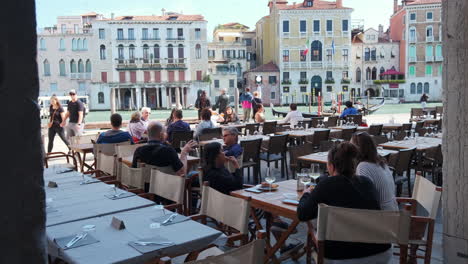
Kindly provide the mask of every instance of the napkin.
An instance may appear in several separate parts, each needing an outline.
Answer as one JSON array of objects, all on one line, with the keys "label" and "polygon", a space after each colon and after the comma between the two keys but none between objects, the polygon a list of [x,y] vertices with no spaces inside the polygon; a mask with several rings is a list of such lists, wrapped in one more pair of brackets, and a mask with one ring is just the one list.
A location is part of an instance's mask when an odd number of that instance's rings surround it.
[{"label": "napkin", "polygon": [[79,247],[96,243],[100,242],[90,234],[88,233],[86,237],[82,239],[77,242],[72,246],[68,248],[66,248],[66,245],[78,234],[75,234],[64,237],[54,239],[54,242],[61,248],[65,250]]},{"label": "napkin", "polygon": [[159,250],[165,248],[175,245],[173,242],[163,237],[159,236],[155,236],[155,237],[137,240],[140,242],[149,242],[147,241],[156,242],[166,242],[173,243],[170,245],[166,245],[151,244],[143,246],[135,243],[136,241],[129,242],[128,245],[129,245],[138,251],[143,254]]}]

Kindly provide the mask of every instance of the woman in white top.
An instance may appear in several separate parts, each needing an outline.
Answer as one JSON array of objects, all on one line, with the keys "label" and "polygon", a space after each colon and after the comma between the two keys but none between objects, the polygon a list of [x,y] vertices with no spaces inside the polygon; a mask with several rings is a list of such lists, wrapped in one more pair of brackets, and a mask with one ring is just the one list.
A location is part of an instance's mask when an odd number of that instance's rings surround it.
[{"label": "woman in white top", "polygon": [[297,122],[303,121],[303,117],[301,112],[297,111],[297,105],[293,103],[294,104],[290,104],[290,109],[291,111],[287,114],[285,118],[278,123],[289,123],[292,125],[290,126],[295,126],[299,123]]},{"label": "woman in white top", "polygon": [[361,132],[353,135],[351,142],[359,148],[360,152],[360,162],[356,169],[356,175],[368,177],[374,184],[376,188],[380,205],[382,210],[393,211],[399,211],[395,196],[395,185],[392,173],[384,160],[379,155],[375,144],[371,136],[365,132]]},{"label": "woman in white top", "polygon": [[206,108],[204,108],[201,112],[200,114],[201,118],[202,121],[197,125],[195,132],[195,138],[197,138],[201,135],[203,130],[207,128],[215,128],[216,126],[211,119],[212,114],[210,109]]}]

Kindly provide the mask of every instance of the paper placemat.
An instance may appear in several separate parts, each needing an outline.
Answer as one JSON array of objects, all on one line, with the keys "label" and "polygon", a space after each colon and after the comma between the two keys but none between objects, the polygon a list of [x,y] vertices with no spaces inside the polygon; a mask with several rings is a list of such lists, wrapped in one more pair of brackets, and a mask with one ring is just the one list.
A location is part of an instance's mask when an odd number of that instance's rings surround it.
[{"label": "paper placemat", "polygon": [[110,194],[106,194],[105,197],[110,198],[108,199],[114,200],[126,198],[130,197],[135,196],[135,194],[130,192],[120,192],[122,193],[117,193],[117,195],[113,194],[114,193]]},{"label": "paper placemat", "polygon": [[80,182],[80,185],[92,184],[93,183],[101,182],[100,180],[93,178],[88,178],[90,179],[86,179],[85,181]]},{"label": "paper placemat", "polygon": [[191,219],[187,217],[179,214],[170,222],[163,224],[163,222],[169,218],[173,214],[167,214],[159,217],[153,218],[150,220],[157,223],[159,223],[163,226],[166,226],[182,222],[190,220]]},{"label": "paper placemat", "polygon": [[64,237],[54,239],[54,242],[61,248],[65,250],[79,247],[96,243],[100,242],[90,234],[88,233],[86,237],[82,239],[77,242],[72,246],[68,248],[66,248],[66,246],[77,234],[72,235]]},{"label": "paper placemat", "polygon": [[[155,236],[155,237],[143,239],[136,241],[129,242],[128,245],[132,247],[138,251],[143,254],[155,251],[175,245],[173,242],[163,237],[159,236]],[[150,244],[144,245],[138,244],[135,242],[146,242],[167,243],[172,243],[170,244]]]}]

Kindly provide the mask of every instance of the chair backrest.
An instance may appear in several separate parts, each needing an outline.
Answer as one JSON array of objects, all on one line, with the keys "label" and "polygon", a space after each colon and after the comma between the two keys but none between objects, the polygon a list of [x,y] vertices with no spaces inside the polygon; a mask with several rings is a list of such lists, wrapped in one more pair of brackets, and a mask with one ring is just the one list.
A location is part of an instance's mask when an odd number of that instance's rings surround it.
[{"label": "chair backrest", "polygon": [[207,258],[186,263],[187,264],[240,264],[238,263],[247,264],[254,264],[263,263],[264,259],[265,240],[261,239],[257,239],[250,243],[240,247],[236,248],[225,253],[217,256],[211,256]]},{"label": "chair backrest", "polygon": [[323,130],[318,130],[314,131],[314,133],[312,137],[312,141],[313,147],[318,147],[320,146],[320,142],[324,141],[328,141],[330,133],[330,131],[329,129],[325,129]]},{"label": "chair backrest", "polygon": [[425,131],[424,124],[426,122],[422,121],[418,121],[420,122],[416,122],[415,129],[415,133],[417,133],[421,136],[423,136],[426,130]]},{"label": "chair backrest", "polygon": [[328,119],[326,123],[326,127],[333,127],[337,126],[338,120],[339,120],[339,116],[332,116],[328,117]]},{"label": "chair backrest", "polygon": [[243,162],[248,162],[252,161],[255,162],[259,162],[260,149],[261,149],[262,142],[262,138],[257,138],[259,139],[249,140],[241,140],[240,144],[243,150]]},{"label": "chair backrest", "polygon": [[424,112],[422,108],[411,108],[411,118],[417,117],[421,117],[424,116]]},{"label": "chair backrest", "polygon": [[428,212],[430,218],[434,219],[436,218],[440,202],[442,189],[431,182],[422,176],[417,175],[415,181],[412,197],[414,199]]},{"label": "chair backrest", "polygon": [[248,228],[250,209],[250,202],[251,201],[223,194],[205,184],[202,190],[202,199],[200,213],[201,215],[205,215],[236,229],[243,234],[248,234]]},{"label": "chair backrest", "polygon": [[278,154],[285,153],[287,150],[287,145],[288,135],[276,135],[274,136],[270,136],[268,151],[268,154]]},{"label": "chair backrest", "polygon": [[[116,145],[115,148],[116,158],[118,161],[121,157],[122,158],[128,157],[133,155],[136,149],[143,145],[137,144],[133,144],[135,145]],[[121,180],[122,168],[122,164],[124,163],[118,162],[117,161],[116,172],[117,180]]]},{"label": "chair backrest", "polygon": [[141,167],[143,172],[143,179],[144,183],[148,183],[150,182],[151,174],[152,169],[155,169],[167,174],[173,175],[177,175],[176,174],[172,168],[171,166],[161,167],[156,166],[148,164],[143,163],[139,163],[139,167]]},{"label": "chair backrest", "polygon": [[388,138],[386,136],[382,136],[378,135],[380,136],[372,136],[372,138],[375,144],[378,145],[388,142]]},{"label": "chair backrest", "polygon": [[276,133],[276,131],[277,121],[271,121],[267,122],[264,122],[263,125],[263,130],[262,130],[264,135],[272,134]]},{"label": "chair backrest", "polygon": [[183,204],[184,200],[185,184],[185,176],[178,176],[164,173],[155,168],[151,169],[151,173],[149,191],[151,193],[153,193],[166,199],[170,200],[179,204]]},{"label": "chair backrest", "polygon": [[218,128],[207,128],[203,129],[201,133],[198,137],[199,137],[199,141],[203,141],[210,140],[214,138],[218,139],[222,139],[222,128],[220,127],[216,127]]},{"label": "chair backrest", "polygon": [[72,136],[70,139],[70,144],[74,145],[81,144],[88,144],[93,142],[90,140],[96,140],[99,134],[88,134],[90,135]]},{"label": "chair backrest", "polygon": [[335,143],[331,141],[324,141],[320,142],[320,144],[319,151],[322,152],[327,152],[337,143]]},{"label": "chair backrest", "polygon": [[345,242],[370,243],[394,243],[402,245],[407,245],[409,240],[410,228],[410,214],[406,211],[394,211],[368,210],[328,206],[324,204],[319,204],[317,226],[317,240],[322,241],[329,240]]},{"label": "chair backrest", "polygon": [[296,166],[297,168],[298,162],[298,157],[307,155],[313,153],[313,144],[311,143],[307,143],[301,145],[289,147],[290,161],[290,165],[292,166]]},{"label": "chair backrest", "polygon": [[347,115],[346,118],[352,118],[354,123],[360,125],[362,124],[362,115],[358,114],[354,115],[349,114],[351,115]]},{"label": "chair backrest", "polygon": [[324,117],[312,117],[311,120],[311,126],[315,128],[318,126],[319,122],[324,120]]},{"label": "chair backrest", "polygon": [[412,123],[406,123],[402,124],[402,126],[401,131],[405,132],[406,131],[411,131],[412,127]]},{"label": "chair backrest", "polygon": [[121,167],[121,175],[120,179],[121,183],[129,187],[136,187],[142,189],[144,189],[144,185],[145,183],[143,175],[143,168],[132,168],[121,162],[120,161]]},{"label": "chair backrest", "polygon": [[373,136],[380,136],[382,132],[383,126],[382,124],[377,124],[375,125],[371,125],[369,128],[368,133]]},{"label": "chair backrest", "polygon": [[352,128],[343,128],[341,132],[341,138],[346,141],[350,141],[352,137],[352,135],[356,132],[356,128],[354,127]]},{"label": "chair backrest", "polygon": [[246,124],[245,129],[245,135],[249,134],[252,135],[254,134],[254,132],[258,131],[260,124],[254,123],[250,124]]},{"label": "chair backrest", "polygon": [[193,140],[193,135],[194,131],[190,130],[192,131],[174,131],[172,135],[172,141],[171,145],[175,148],[179,148],[180,146],[180,142],[183,141],[190,142],[188,141]]},{"label": "chair backrest", "polygon": [[394,140],[398,141],[405,140],[403,139],[407,136],[406,132],[402,131],[398,131],[393,134],[393,138]]},{"label": "chair backrest", "polygon": [[96,157],[96,169],[103,172],[113,176],[117,175],[116,174],[116,159],[115,155],[109,155],[101,151],[98,151],[95,157]]},{"label": "chair backrest", "polygon": [[443,115],[443,106],[436,106],[436,114],[441,115]]},{"label": "chair backrest", "polygon": [[410,165],[413,155],[415,151],[415,148],[410,148],[412,149],[400,149],[399,151],[397,160],[394,168],[396,173],[398,174],[402,174],[403,172],[407,171]]}]

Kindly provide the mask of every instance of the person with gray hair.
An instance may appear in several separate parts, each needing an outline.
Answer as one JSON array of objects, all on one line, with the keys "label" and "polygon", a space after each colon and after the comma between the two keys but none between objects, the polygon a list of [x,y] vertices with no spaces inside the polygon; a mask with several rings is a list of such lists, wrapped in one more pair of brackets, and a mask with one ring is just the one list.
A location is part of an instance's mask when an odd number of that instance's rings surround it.
[{"label": "person with gray hair", "polygon": [[217,100],[214,106],[213,105],[213,110],[219,109],[218,113],[220,114],[225,113],[227,107],[229,103],[229,98],[226,94],[226,88],[225,90],[224,88],[220,90],[220,95]]},{"label": "person with gray hair", "polygon": [[223,138],[224,142],[223,151],[225,155],[225,156],[232,157],[230,156],[237,158],[242,155],[243,151],[242,147],[238,143],[238,137],[239,133],[236,127],[226,127],[223,131]]},{"label": "person with gray hair", "polygon": [[186,174],[187,170],[187,155],[196,146],[196,142],[192,141],[188,142],[181,151],[180,159],[176,151],[172,146],[165,144],[165,127],[159,122],[149,122],[147,131],[148,135],[148,144],[144,146],[137,148],[134,153],[132,167],[136,168],[138,163],[141,162],[151,165],[161,167],[171,167],[175,174],[181,176]]},{"label": "person with gray hair", "polygon": [[151,113],[151,109],[148,107],[142,107],[141,110],[141,120],[145,126],[145,128],[147,128],[149,123],[149,116]]}]

